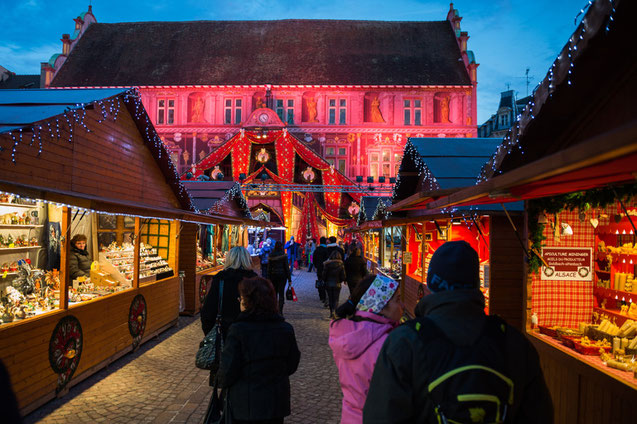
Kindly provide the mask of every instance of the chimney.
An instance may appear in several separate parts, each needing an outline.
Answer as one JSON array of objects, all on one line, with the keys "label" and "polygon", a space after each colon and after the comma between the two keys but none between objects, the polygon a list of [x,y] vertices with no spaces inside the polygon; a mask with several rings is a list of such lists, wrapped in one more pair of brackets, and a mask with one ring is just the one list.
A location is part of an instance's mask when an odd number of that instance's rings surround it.
[{"label": "chimney", "polygon": [[61,40],[63,44],[63,50],[62,54],[68,56],[69,52],[70,54],[70,49],[72,41],[70,39],[70,34],[63,34]]},{"label": "chimney", "polygon": [[54,69],[50,66],[48,62],[41,62],[40,86],[40,88],[47,88],[49,87],[53,77],[54,73]]},{"label": "chimney", "polygon": [[467,41],[469,38],[468,33],[463,31],[463,32],[460,33],[459,39],[460,49],[462,53],[466,52],[467,48]]}]

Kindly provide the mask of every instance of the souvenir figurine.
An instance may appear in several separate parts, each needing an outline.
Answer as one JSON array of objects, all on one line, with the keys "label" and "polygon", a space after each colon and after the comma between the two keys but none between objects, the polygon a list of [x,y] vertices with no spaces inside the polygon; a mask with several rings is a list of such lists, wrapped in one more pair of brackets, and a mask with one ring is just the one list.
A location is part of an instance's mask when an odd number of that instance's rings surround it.
[{"label": "souvenir figurine", "polygon": [[38,211],[36,210],[32,211],[31,212],[31,223],[34,225],[39,225],[39,222]]},{"label": "souvenir figurine", "polygon": [[12,235],[9,235],[7,239],[7,243],[8,247],[13,248],[14,246],[14,241],[15,241]]},{"label": "souvenir figurine", "polygon": [[0,247],[5,247],[7,243],[6,242],[3,235],[1,233],[0,236]]},{"label": "souvenir figurine", "polygon": [[18,224],[18,220],[16,212],[11,215],[11,225],[16,225]]}]

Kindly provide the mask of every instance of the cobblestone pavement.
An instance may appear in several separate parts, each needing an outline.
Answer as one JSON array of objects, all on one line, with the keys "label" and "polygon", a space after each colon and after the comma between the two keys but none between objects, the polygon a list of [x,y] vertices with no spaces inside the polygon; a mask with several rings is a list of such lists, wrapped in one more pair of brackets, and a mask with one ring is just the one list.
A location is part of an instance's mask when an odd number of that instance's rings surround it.
[{"label": "cobblestone pavement", "polygon": [[[91,423],[95,422],[116,423],[201,423],[211,392],[208,382],[208,372],[194,367],[194,358],[202,333],[198,317],[179,317],[179,324],[141,346],[138,351],[126,355],[74,387],[63,397],[48,403],[26,417],[24,423]],[[285,420],[286,424],[310,424],[339,423],[342,395],[338,381],[338,373],[327,342],[329,322],[327,318],[329,311],[320,305],[314,283],[316,274],[296,269],[292,280],[299,302],[286,302],[283,312],[286,318],[294,327],[301,354],[301,361],[297,371],[291,378],[292,400],[292,415]],[[341,293],[341,301],[350,294],[345,286]]]}]

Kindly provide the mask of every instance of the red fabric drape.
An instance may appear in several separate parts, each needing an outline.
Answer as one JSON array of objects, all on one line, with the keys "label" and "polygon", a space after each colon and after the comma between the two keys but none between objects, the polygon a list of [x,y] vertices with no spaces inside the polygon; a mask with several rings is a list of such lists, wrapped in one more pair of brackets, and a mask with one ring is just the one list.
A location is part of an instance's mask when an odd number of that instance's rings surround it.
[{"label": "red fabric drape", "polygon": [[[339,215],[339,209],[341,202],[341,192],[336,191],[325,191],[324,194],[325,203],[325,207],[327,211],[331,216],[338,217]],[[334,169],[331,168],[322,172],[323,184],[329,186],[340,185],[340,180],[338,174]]]},{"label": "red fabric drape", "polygon": [[308,235],[308,222],[309,224],[309,235],[310,237],[318,240],[319,235],[315,209],[315,198],[312,192],[306,194],[304,205],[297,235],[297,239],[300,243],[304,243]]},{"label": "red fabric drape", "polygon": [[234,181],[239,181],[240,174],[242,173],[247,175],[249,171],[251,148],[251,142],[247,136],[240,134],[234,144],[234,148],[232,150],[232,176]]},{"label": "red fabric drape", "polygon": [[[195,170],[193,173],[195,179],[201,175],[202,175],[205,170],[219,164],[231,151],[239,137],[239,135],[236,135],[207,156],[200,162],[195,165]],[[186,180],[185,173],[181,178],[182,180]]]},{"label": "red fabric drape", "polygon": [[[287,137],[279,137],[274,141],[275,147],[279,183],[290,183],[293,181],[294,169],[294,150],[289,142],[289,136]],[[292,223],[292,193],[287,191],[281,191],[281,203],[285,221],[284,225],[291,227]]]},{"label": "red fabric drape", "polygon": [[342,219],[337,217],[330,214],[317,203],[316,204],[316,205],[321,212],[325,217],[328,220],[334,224],[338,226],[354,226],[354,220],[352,219]]}]

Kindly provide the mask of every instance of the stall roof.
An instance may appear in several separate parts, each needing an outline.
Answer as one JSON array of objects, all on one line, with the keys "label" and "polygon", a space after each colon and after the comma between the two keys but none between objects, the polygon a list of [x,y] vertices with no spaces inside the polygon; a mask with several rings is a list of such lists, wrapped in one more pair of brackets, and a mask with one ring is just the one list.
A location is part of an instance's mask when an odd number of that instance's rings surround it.
[{"label": "stall roof", "polygon": [[152,208],[173,208],[183,211],[195,212],[190,196],[180,182],[169,153],[157,134],[135,89],[77,89],[39,90],[0,90],[0,180],[69,193],[69,197],[88,197],[98,192],[103,198],[124,203],[133,202]]},{"label": "stall roof", "polygon": [[62,114],[70,109],[75,109],[81,104],[87,104],[121,95],[127,92],[128,88],[120,89],[85,89],[63,90],[38,89],[22,90],[14,89],[0,90],[0,132],[5,132],[20,128]]},{"label": "stall roof", "polygon": [[239,183],[232,181],[195,181],[187,180],[182,182],[190,194],[196,209],[203,211],[208,211],[216,215],[221,215],[234,218],[235,219],[248,220],[252,222],[258,222],[252,219],[252,215],[243,194]]},{"label": "stall roof", "polygon": [[637,95],[637,54],[635,49],[626,49],[625,40],[632,37],[634,17],[637,13],[637,2],[618,0],[613,3],[602,0],[592,4],[545,78],[535,90],[533,98],[534,106],[523,113],[519,125],[515,126],[483,170],[480,184],[446,196],[429,204],[430,209],[453,205],[482,204],[552,196],[614,184],[634,182],[637,174],[637,123],[634,112],[634,100]]},{"label": "stall roof", "polygon": [[391,200],[389,197],[377,196],[363,196],[361,199],[359,215],[358,216],[358,223],[360,224],[364,222],[372,220],[372,219],[376,212],[379,203],[382,199],[386,199],[387,203]]},{"label": "stall roof", "polygon": [[414,209],[420,208],[435,198],[461,188],[474,185],[484,164],[491,156],[502,140],[494,138],[410,138],[405,147],[406,152],[401,163],[393,199],[394,204],[390,207],[391,211]]}]

